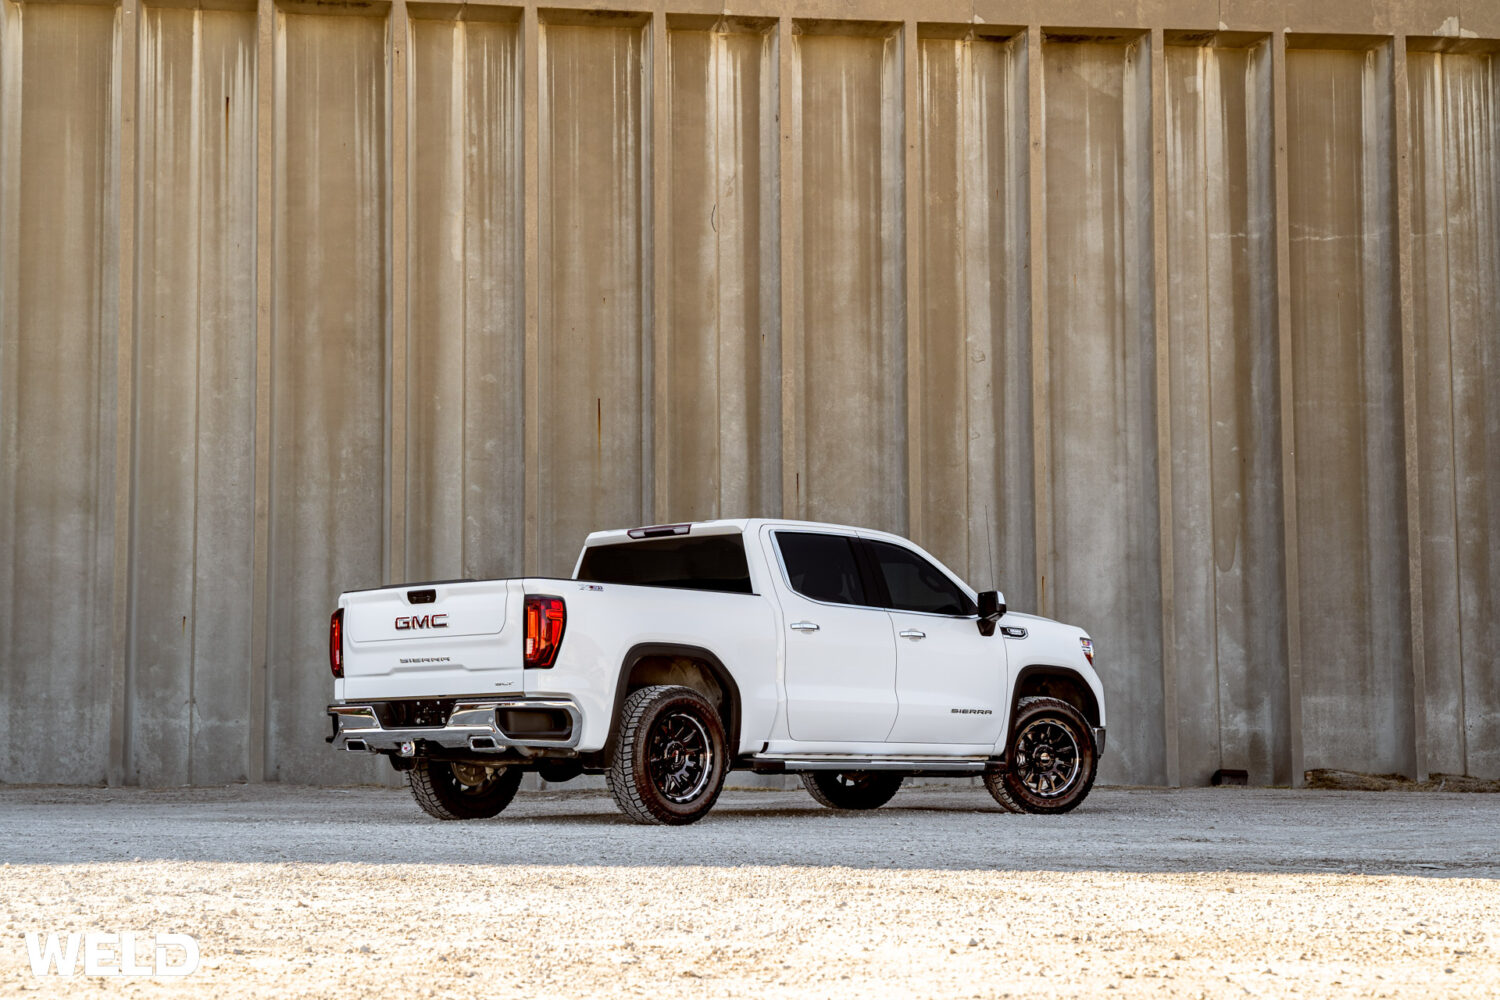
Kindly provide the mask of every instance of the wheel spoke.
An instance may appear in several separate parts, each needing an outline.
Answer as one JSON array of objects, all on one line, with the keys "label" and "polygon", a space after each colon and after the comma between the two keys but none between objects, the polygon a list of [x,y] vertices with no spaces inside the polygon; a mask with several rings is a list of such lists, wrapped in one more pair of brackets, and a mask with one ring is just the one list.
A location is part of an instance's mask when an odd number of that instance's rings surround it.
[{"label": "wheel spoke", "polygon": [[648,736],[648,772],[653,783],[665,797],[678,802],[689,802],[703,790],[713,769],[712,749],[707,732],[699,719],[689,712],[676,712],[657,720]]},{"label": "wheel spoke", "polygon": [[1052,798],[1062,795],[1072,788],[1081,771],[1081,753],[1077,737],[1068,725],[1054,718],[1041,718],[1031,723],[1014,739],[1014,757],[1017,775],[1024,786],[1038,796]]}]

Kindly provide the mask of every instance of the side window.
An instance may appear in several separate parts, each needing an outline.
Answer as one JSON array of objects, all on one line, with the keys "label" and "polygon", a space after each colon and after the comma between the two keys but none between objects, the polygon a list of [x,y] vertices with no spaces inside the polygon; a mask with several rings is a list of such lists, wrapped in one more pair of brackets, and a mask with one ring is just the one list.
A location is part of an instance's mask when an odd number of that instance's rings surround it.
[{"label": "side window", "polygon": [[976,608],[965,593],[950,579],[936,567],[916,553],[903,547],[879,541],[865,541],[887,588],[891,609],[960,616],[976,613]]},{"label": "side window", "polygon": [[798,593],[813,600],[842,604],[869,605],[861,582],[853,539],[845,536],[802,532],[777,531],[775,535],[791,588]]}]

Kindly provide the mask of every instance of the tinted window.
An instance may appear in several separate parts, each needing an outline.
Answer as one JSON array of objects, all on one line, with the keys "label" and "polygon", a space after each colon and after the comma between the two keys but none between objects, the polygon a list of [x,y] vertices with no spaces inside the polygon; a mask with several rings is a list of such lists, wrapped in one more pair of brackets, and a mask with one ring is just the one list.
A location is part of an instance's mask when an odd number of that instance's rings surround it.
[{"label": "tinted window", "polygon": [[867,541],[866,545],[874,559],[889,594],[892,609],[954,615],[976,614],[976,609],[966,594],[934,565],[916,553],[903,547],[878,541]]},{"label": "tinted window", "polygon": [[697,537],[685,536],[627,542],[591,547],[585,550],[577,578],[584,581],[750,594],[752,590],[742,539],[738,534]]},{"label": "tinted window", "polygon": [[776,538],[792,589],[811,599],[833,603],[860,605],[868,605],[861,582],[852,537],[800,532],[776,532]]}]

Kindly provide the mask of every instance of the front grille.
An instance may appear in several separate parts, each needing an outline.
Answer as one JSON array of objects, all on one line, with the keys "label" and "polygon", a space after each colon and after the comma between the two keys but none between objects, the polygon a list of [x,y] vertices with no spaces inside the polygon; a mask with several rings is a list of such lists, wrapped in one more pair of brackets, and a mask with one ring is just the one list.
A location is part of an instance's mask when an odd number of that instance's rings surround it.
[{"label": "front grille", "polygon": [[447,723],[455,704],[454,699],[435,699],[380,702],[373,705],[382,727],[387,729],[432,727],[438,729]]}]

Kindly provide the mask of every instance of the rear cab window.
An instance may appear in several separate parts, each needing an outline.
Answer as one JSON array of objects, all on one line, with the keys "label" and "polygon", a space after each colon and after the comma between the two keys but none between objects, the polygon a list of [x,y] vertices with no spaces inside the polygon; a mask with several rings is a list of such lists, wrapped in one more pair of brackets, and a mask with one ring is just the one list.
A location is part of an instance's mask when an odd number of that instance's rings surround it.
[{"label": "rear cab window", "polygon": [[849,536],[809,532],[778,530],[774,535],[791,589],[803,597],[826,603],[860,606],[871,606],[860,570],[856,549],[857,539]]},{"label": "rear cab window", "polygon": [[744,594],[754,594],[741,534],[724,534],[694,537],[690,535],[614,543],[588,547],[583,554],[576,577],[579,581]]}]

